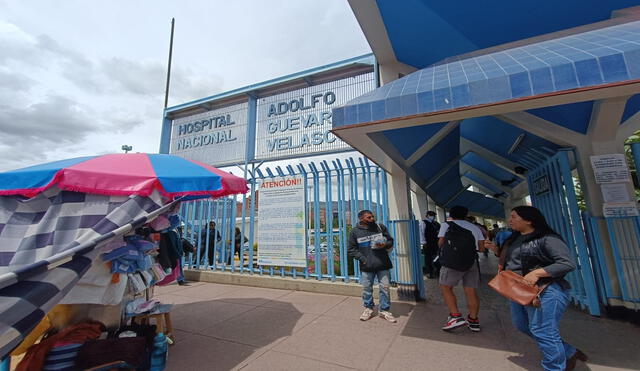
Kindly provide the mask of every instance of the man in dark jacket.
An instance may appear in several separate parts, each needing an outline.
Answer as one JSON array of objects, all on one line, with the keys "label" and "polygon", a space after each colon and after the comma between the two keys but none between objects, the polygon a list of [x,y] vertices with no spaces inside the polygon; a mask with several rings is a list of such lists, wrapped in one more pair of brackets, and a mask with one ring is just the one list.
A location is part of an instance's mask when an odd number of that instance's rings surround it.
[{"label": "man in dark jacket", "polygon": [[[207,255],[209,267],[213,265],[214,255],[216,248],[220,249],[223,247],[222,240],[220,234],[217,230],[215,221],[211,220],[209,223],[208,229],[201,231],[201,237],[200,256],[202,260]],[[208,236],[208,244],[207,241],[207,234]]]},{"label": "man in dark jacket", "polygon": [[365,308],[359,320],[366,321],[374,316],[373,283],[376,276],[379,283],[380,297],[379,316],[390,322],[396,322],[396,319],[390,311],[390,297],[389,293],[391,261],[389,257],[389,253],[393,247],[393,239],[384,225],[376,223],[375,217],[370,210],[363,210],[358,213],[359,223],[351,231],[349,237],[348,253],[349,257],[358,260],[361,273],[360,282],[363,287],[363,304]]},{"label": "man in dark jacket", "polygon": [[425,265],[423,271],[423,273],[428,275],[429,278],[437,278],[439,275],[439,264],[434,263],[434,260],[438,253],[439,248],[438,245],[438,234],[440,229],[440,225],[436,219],[436,213],[433,211],[427,211],[426,218],[420,224],[420,237],[424,258]]}]

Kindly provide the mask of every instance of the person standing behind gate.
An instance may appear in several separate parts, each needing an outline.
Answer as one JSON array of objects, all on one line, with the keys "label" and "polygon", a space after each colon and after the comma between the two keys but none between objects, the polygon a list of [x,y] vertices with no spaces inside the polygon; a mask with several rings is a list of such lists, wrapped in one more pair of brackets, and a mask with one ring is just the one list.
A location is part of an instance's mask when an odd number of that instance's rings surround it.
[{"label": "person standing behind gate", "polygon": [[[564,279],[565,275],[574,270],[576,266],[568,247],[562,239],[547,223],[543,215],[537,208],[530,206],[517,206],[510,212],[509,223],[514,232],[504,244],[500,254],[499,270],[506,269],[523,275],[525,280],[531,284],[548,285],[540,296],[540,307],[524,306],[510,301],[512,322],[517,329],[535,340],[542,354],[542,366],[544,370],[571,370],[576,367],[577,360],[587,361],[588,357],[581,351],[563,341],[560,335],[559,323],[570,301],[570,283]],[[496,245],[490,243],[486,246],[495,251],[499,251]]]},{"label": "person standing behind gate", "polygon": [[[440,273],[439,281],[445,302],[449,310],[449,316],[442,329],[446,332],[468,324],[469,329],[475,332],[481,331],[478,317],[479,309],[479,299],[477,293],[477,289],[480,279],[477,251],[484,251],[484,236],[479,228],[466,220],[468,209],[462,206],[453,206],[449,211],[452,221],[443,223],[438,234],[440,250],[440,256],[439,260],[442,267]],[[457,301],[453,289],[461,280],[469,311],[466,321],[458,310]]]},{"label": "person standing behind gate", "polygon": [[433,261],[437,255],[438,251],[438,233],[440,229],[440,224],[436,220],[436,213],[433,211],[427,211],[426,218],[420,224],[420,237],[424,258],[424,264],[425,264],[423,272],[425,274],[430,278],[434,278],[438,276],[439,272],[439,265],[437,266]]},{"label": "person standing behind gate", "polygon": [[[201,232],[201,244],[200,248],[201,256],[202,261],[206,255],[208,258],[208,262],[209,266],[213,265],[214,259],[215,247],[222,248],[222,239],[219,232],[217,230],[215,221],[209,221],[208,229]],[[209,239],[207,245],[207,235]]]},{"label": "person standing behind gate", "polygon": [[360,282],[363,288],[362,298],[365,309],[360,317],[361,321],[366,321],[374,316],[373,284],[376,277],[379,283],[379,316],[390,322],[396,323],[396,319],[390,311],[390,297],[389,293],[391,261],[389,257],[389,253],[393,247],[393,239],[384,225],[376,223],[375,217],[370,210],[363,210],[358,213],[359,223],[349,232],[348,253],[350,258],[358,260],[361,273]]}]

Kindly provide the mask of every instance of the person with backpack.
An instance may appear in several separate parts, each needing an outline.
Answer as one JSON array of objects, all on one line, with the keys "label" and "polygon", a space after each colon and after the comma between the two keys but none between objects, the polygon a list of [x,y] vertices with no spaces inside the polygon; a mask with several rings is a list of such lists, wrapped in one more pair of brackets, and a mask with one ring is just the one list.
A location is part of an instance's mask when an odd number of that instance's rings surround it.
[{"label": "person with backpack", "polygon": [[439,265],[433,262],[438,253],[438,233],[440,229],[440,223],[437,222],[436,217],[436,213],[433,211],[427,211],[426,215],[426,219],[422,220],[420,224],[420,237],[422,249],[424,256],[424,261],[425,265],[423,271],[429,278],[436,278],[439,274]]},{"label": "person with backpack", "polygon": [[379,296],[380,302],[378,316],[394,324],[397,320],[390,311],[390,293],[389,295],[391,261],[389,253],[393,247],[394,241],[384,224],[377,223],[374,214],[369,210],[361,210],[358,214],[359,223],[353,227],[349,234],[348,245],[348,257],[358,260],[361,273],[360,282],[363,288],[362,297],[365,309],[360,317],[360,321],[367,321],[374,316],[373,282],[377,277],[379,284]]},{"label": "person with backpack", "polygon": [[[438,236],[438,242],[440,249],[439,261],[442,266],[440,273],[439,281],[444,300],[449,310],[449,315],[442,329],[447,332],[467,324],[470,330],[476,332],[481,331],[478,317],[479,309],[479,299],[477,293],[480,276],[477,251],[484,251],[484,236],[478,227],[466,220],[468,208],[456,205],[451,208],[449,213],[452,220],[442,224]],[[465,321],[458,309],[457,300],[452,288],[456,286],[461,280],[467,301],[469,313]]]}]

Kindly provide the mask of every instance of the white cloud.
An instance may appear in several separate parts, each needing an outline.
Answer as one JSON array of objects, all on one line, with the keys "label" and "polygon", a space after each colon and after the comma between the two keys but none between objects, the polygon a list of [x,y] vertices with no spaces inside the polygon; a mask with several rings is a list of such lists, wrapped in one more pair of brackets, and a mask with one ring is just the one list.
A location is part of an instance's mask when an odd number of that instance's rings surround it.
[{"label": "white cloud", "polygon": [[134,145],[134,151],[154,152],[158,150],[163,108],[170,18],[176,16],[176,32],[169,104],[174,105],[365,53],[369,50],[346,1],[272,1],[246,0],[234,2],[218,1],[192,1],[186,4],[167,1],[142,0],[138,2],[119,1],[100,3],[79,1],[57,2],[42,1],[12,2],[0,0],[0,148],[0,171],[61,158],[120,151],[121,144]]}]

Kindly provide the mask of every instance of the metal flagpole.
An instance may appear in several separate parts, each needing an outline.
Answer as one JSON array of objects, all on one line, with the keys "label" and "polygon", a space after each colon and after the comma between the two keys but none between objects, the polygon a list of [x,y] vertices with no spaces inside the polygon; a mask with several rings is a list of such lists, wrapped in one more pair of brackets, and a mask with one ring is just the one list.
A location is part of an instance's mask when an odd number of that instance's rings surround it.
[{"label": "metal flagpole", "polygon": [[172,54],[173,42],[174,34],[175,18],[172,18],[171,23],[171,28],[170,43],[169,52],[168,65],[166,83],[164,106],[165,110],[166,109],[168,104],[168,100],[170,81],[171,66],[172,58]]}]

